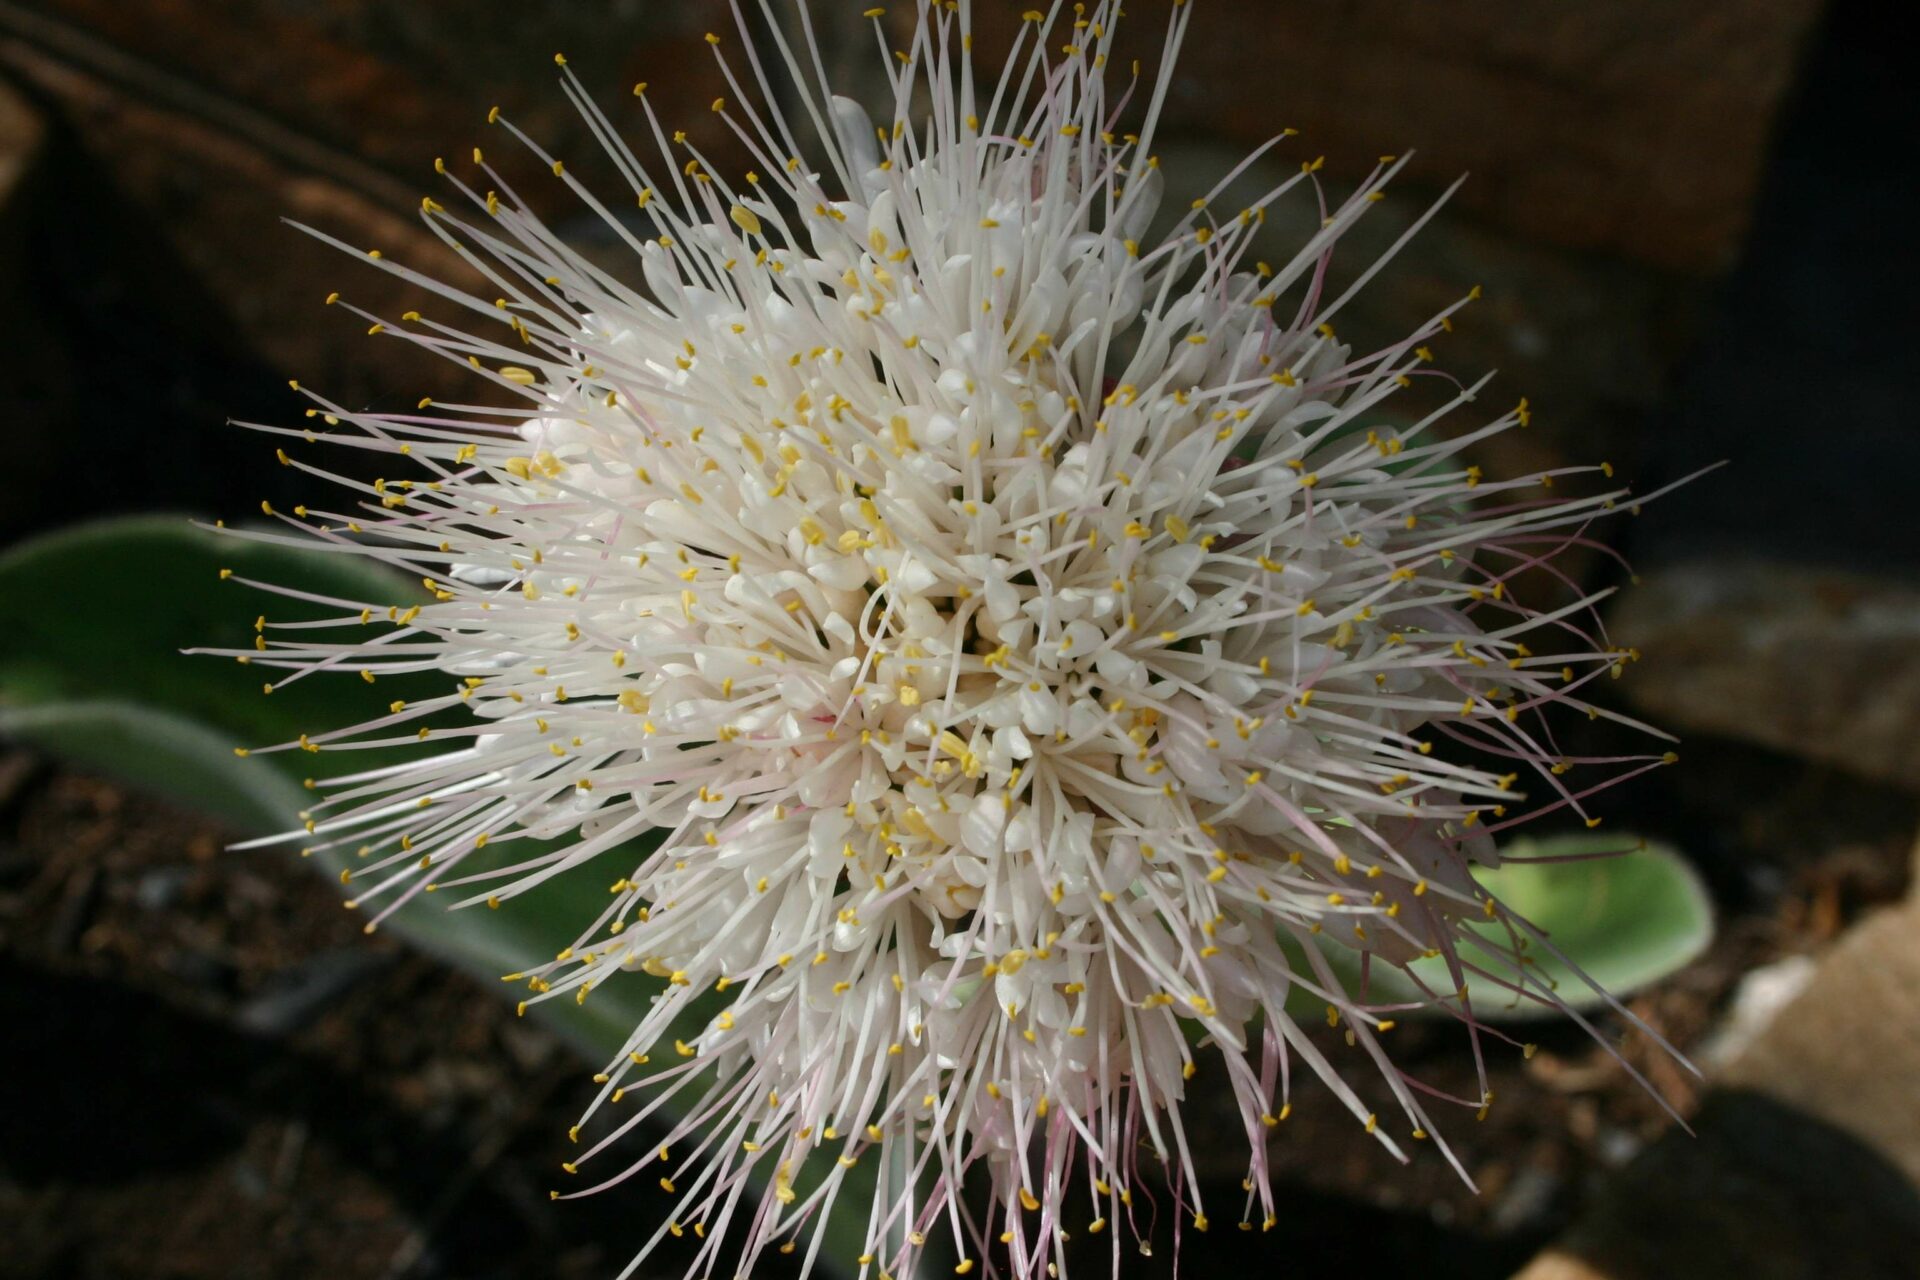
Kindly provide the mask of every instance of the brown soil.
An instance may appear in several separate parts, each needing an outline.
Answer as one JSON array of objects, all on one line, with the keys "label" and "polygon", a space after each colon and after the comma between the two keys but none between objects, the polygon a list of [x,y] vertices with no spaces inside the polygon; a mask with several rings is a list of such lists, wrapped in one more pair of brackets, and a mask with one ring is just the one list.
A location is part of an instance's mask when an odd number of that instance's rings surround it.
[{"label": "brown soil", "polygon": [[[619,1193],[558,1205],[546,1193],[589,1072],[549,1031],[516,1019],[494,992],[355,927],[330,886],[291,858],[226,851],[219,829],[124,790],[16,755],[0,755],[0,949],[11,979],[0,991],[12,1104],[0,1116],[0,1277],[328,1277],[609,1277],[650,1230],[648,1201]],[[1539,1026],[1532,1061],[1507,1047],[1489,1053],[1496,1104],[1483,1124],[1463,1112],[1446,1130],[1479,1188],[1464,1185],[1425,1143],[1410,1168],[1397,1167],[1322,1090],[1303,1088],[1271,1151],[1283,1184],[1279,1234],[1185,1233],[1183,1263],[1202,1269],[1286,1256],[1302,1275],[1338,1265],[1347,1274],[1502,1275],[1569,1218],[1596,1179],[1672,1123],[1656,1100],[1576,1028]],[[1631,799],[1731,835],[1702,857],[1722,910],[1721,933],[1708,957],[1631,1007],[1684,1049],[1699,1043],[1743,971],[1829,939],[1852,917],[1903,892],[1912,803],[1741,748],[1708,748],[1700,766]],[[1429,1082],[1464,1093],[1476,1089],[1463,1035],[1454,1027],[1408,1023],[1394,1033],[1400,1062]],[[1695,1100],[1694,1080],[1636,1032],[1619,1037],[1620,1052],[1682,1114]],[[1200,1109],[1193,1118],[1226,1204],[1243,1169],[1231,1121]],[[1741,823],[1714,811],[1731,794],[1746,796]],[[660,1256],[642,1274],[679,1276],[683,1262]]]}]

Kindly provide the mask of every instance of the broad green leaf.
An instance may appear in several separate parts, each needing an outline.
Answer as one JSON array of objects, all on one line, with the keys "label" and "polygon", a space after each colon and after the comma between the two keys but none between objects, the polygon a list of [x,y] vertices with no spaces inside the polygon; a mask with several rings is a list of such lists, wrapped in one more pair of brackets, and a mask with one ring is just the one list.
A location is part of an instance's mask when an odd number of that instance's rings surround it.
[{"label": "broad green leaf", "polygon": [[[1605,857],[1586,856],[1622,849],[1629,837],[1580,834],[1512,842],[1502,848],[1503,866],[1475,869],[1475,879],[1515,913],[1534,924],[1567,961],[1535,942],[1528,950],[1536,963],[1529,966],[1572,1009],[1584,1012],[1604,1006],[1606,1000],[1565,961],[1614,997],[1625,995],[1667,977],[1698,957],[1713,938],[1711,902],[1698,876],[1675,852],[1655,844]],[[1502,974],[1511,970],[1502,958],[1508,935],[1498,924],[1475,924],[1459,947],[1462,960]],[[1483,983],[1476,983],[1475,1014],[1483,1018],[1521,1020],[1555,1016],[1552,1009],[1533,1000],[1510,997]],[[1369,999],[1385,1003],[1423,999],[1418,987],[1389,965],[1374,964],[1369,975]],[[1358,953],[1335,942],[1322,945],[1333,969],[1357,992],[1360,967]],[[1417,960],[1409,967],[1430,990],[1445,992],[1455,987],[1443,958]],[[1474,937],[1489,938],[1494,946],[1476,947]]]},{"label": "broad green leaf", "polygon": [[[352,671],[302,679],[264,696],[261,684],[282,672],[220,658],[183,656],[186,648],[251,648],[258,616],[277,622],[337,617],[348,611],[251,590],[238,580],[251,579],[376,607],[375,627],[389,605],[404,608],[422,599],[422,587],[362,558],[309,547],[260,544],[195,527],[183,517],[136,517],[81,526],[27,542],[0,555],[0,598],[8,601],[8,626],[0,631],[0,734],[224,820],[249,835],[297,829],[299,810],[312,799],[304,781],[404,760],[405,750],[235,755],[235,746],[257,747],[374,718],[396,697],[414,701],[445,691],[452,678],[425,675],[362,681]],[[646,849],[635,841],[491,910],[483,905],[449,912],[441,895],[419,895],[381,926],[517,1000],[526,989],[498,978],[552,958],[602,911],[609,884],[633,869]],[[597,1065],[615,1057],[649,1008],[659,984],[637,973],[597,987],[584,1002],[544,1002],[529,1009]],[[821,1265],[844,1275],[863,1247],[872,1168],[854,1167],[827,1227]],[[674,1031],[690,1041],[720,1010],[717,996],[691,1006]],[[498,841],[489,854],[528,856],[550,846]],[[335,878],[351,861],[316,853],[315,866]]]},{"label": "broad green leaf", "polygon": [[[303,780],[404,759],[406,752],[287,752],[238,758],[232,748],[287,741],[306,731],[338,727],[382,714],[396,696],[411,700],[443,690],[450,678],[386,676],[369,685],[350,671],[305,679],[263,696],[264,668],[180,651],[202,646],[250,647],[256,616],[287,622],[342,615],[341,608],[292,600],[248,588],[238,579],[254,579],[361,603],[407,606],[421,599],[421,587],[365,559],[301,547],[262,544],[198,528],[181,517],[134,517],[77,527],[22,544],[0,557],[0,598],[21,604],[18,623],[0,631],[0,731],[66,759],[221,818],[250,835],[297,829],[300,809],[312,799]],[[633,866],[641,851],[631,846],[601,857],[618,871],[602,879],[591,870],[557,878],[496,912],[481,908],[451,913],[434,897],[422,896],[391,918],[387,926],[444,959],[489,979],[552,957],[603,907],[607,883]],[[644,983],[611,984],[554,1023],[598,1059],[612,1054],[644,1009]],[[322,856],[315,863],[335,877],[345,864]]]},{"label": "broad green leaf", "polygon": [[23,706],[0,705],[0,735],[27,741],[68,762],[150,792],[182,800],[240,831],[260,832],[283,828],[306,799],[305,789],[276,770],[235,757],[225,736],[181,715],[137,703],[101,700],[45,703]]},{"label": "broad green leaf", "polygon": [[[377,606],[408,606],[422,599],[422,587],[357,556],[251,542],[195,527],[183,517],[150,516],[118,519],[75,527],[23,543],[0,556],[0,598],[8,601],[9,624],[0,631],[0,707],[11,710],[48,703],[103,700],[167,711],[226,736],[228,746],[258,747],[373,717],[395,698],[414,700],[443,692],[453,681],[432,676],[384,677],[374,684],[336,676],[303,678],[266,696],[262,685],[282,673],[213,657],[184,658],[181,651],[197,647],[251,648],[255,620],[308,621],[347,613],[342,608],[286,599],[243,585],[242,579],[289,584],[308,592]],[[368,768],[400,758],[393,752],[289,753],[264,758],[267,767],[299,779]]]}]

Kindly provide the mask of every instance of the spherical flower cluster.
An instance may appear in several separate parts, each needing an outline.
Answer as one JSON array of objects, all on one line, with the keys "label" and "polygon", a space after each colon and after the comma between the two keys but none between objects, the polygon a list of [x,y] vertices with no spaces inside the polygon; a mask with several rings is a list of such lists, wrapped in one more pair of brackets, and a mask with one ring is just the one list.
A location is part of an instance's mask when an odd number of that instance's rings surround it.
[{"label": "spherical flower cluster", "polygon": [[[405,458],[415,479],[359,484],[348,510],[285,517],[309,537],[424,577],[432,599],[403,613],[346,611],[372,638],[345,645],[270,626],[255,665],[355,675],[433,669],[458,680],[450,694],[302,742],[318,750],[424,737],[419,760],[324,788],[303,843],[355,852],[355,901],[376,918],[427,888],[484,911],[560,875],[612,884],[569,950],[521,975],[528,1001],[579,1000],[612,982],[657,987],[653,1008],[606,1067],[573,1170],[658,1181],[674,1198],[663,1232],[700,1229],[702,1273],[731,1237],[743,1272],[770,1247],[812,1255],[825,1212],[859,1167],[876,1180],[861,1267],[900,1277],[933,1245],[959,1265],[1047,1272],[1069,1232],[1128,1232],[1142,1193],[1167,1180],[1183,1221],[1208,1225],[1181,1103],[1197,1070],[1230,1102],[1250,1154],[1249,1195],[1227,1217],[1272,1221],[1267,1150],[1304,1066],[1391,1152],[1440,1134],[1428,1111],[1442,1101],[1389,1063],[1385,1034],[1403,1010],[1339,974],[1446,956],[1455,985],[1427,998],[1483,1036],[1470,993],[1555,1002],[1525,954],[1546,942],[1475,882],[1526,790],[1534,811],[1581,805],[1541,714],[1624,660],[1588,627],[1587,599],[1541,616],[1510,592],[1624,492],[1560,499],[1546,473],[1497,482],[1464,461],[1478,441],[1528,422],[1525,402],[1470,430],[1440,424],[1482,390],[1439,380],[1426,364],[1455,307],[1371,355],[1335,337],[1331,255],[1400,165],[1389,158],[1344,200],[1327,205],[1312,160],[1243,209],[1200,200],[1164,216],[1152,135],[1191,10],[1175,7],[1136,121],[1109,88],[1116,5],[1030,14],[1004,71],[975,78],[967,1],[921,5],[889,64],[892,97],[879,121],[825,89],[814,39],[767,41],[745,64],[764,102],[779,71],[801,86],[825,159],[816,173],[789,119],[756,105],[716,36],[733,98],[715,105],[757,167],[734,182],[644,110],[665,161],[642,161],[563,67],[562,77],[630,187],[622,215],[496,114],[632,250],[629,271],[602,267],[535,219],[492,167],[440,166],[461,199],[424,204],[424,224],[492,283],[476,295],[381,259],[465,321],[363,314],[379,331],[471,368],[520,408],[355,412],[314,396],[327,441]],[[1322,201],[1320,228],[1276,267],[1251,258],[1268,207],[1292,191]],[[1398,419],[1386,404],[1421,376],[1451,391],[1441,409]],[[1401,1114],[1374,1115],[1342,1074],[1377,1069]],[[1295,1024],[1301,993],[1344,1033],[1347,1052]],[[670,1128],[666,1142],[615,1143],[644,1122]],[[962,1202],[958,1184],[976,1166],[991,1193]]]}]

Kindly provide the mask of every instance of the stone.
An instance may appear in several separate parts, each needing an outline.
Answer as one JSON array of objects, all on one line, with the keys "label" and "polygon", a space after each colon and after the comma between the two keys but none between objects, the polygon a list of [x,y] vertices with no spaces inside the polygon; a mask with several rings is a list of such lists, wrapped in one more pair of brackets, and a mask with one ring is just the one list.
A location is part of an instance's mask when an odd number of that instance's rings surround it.
[{"label": "stone", "polygon": [[724,7],[615,0],[589,5],[486,6],[397,5],[377,0],[74,0],[43,0],[32,13],[0,20],[77,70],[112,79],[133,99],[217,123],[237,134],[276,124],[315,160],[322,149],[422,188],[435,180],[429,168],[434,155],[463,156],[474,144],[497,150],[502,159],[520,148],[509,135],[484,123],[494,104],[539,141],[569,158],[590,146],[590,131],[560,88],[554,54],[562,53],[602,107],[624,112],[635,81],[650,80],[649,97],[670,128],[683,128],[709,153],[730,148],[733,136],[708,108],[714,94],[728,91],[702,35],[710,29],[735,37]]},{"label": "stone", "polygon": [[32,295],[36,261],[33,231],[53,203],[48,180],[50,123],[41,110],[13,86],[0,79],[0,347],[9,352],[10,378],[6,432],[9,465],[0,470],[0,543],[17,528],[18,513],[32,510],[46,501],[42,495],[52,487],[43,477],[60,464],[65,446],[58,433],[42,429],[50,410],[66,410],[73,402],[67,363],[47,334]]},{"label": "stone", "polygon": [[[465,266],[409,216],[408,188],[389,181],[370,193],[349,174],[316,174],[311,161],[163,100],[141,100],[109,80],[52,59],[28,58],[15,51],[14,67],[44,95],[61,104],[69,132],[60,162],[68,188],[107,189],[111,217],[136,220],[161,240],[167,255],[152,264],[116,264],[119,278],[161,293],[210,294],[254,352],[272,366],[351,402],[410,391],[416,396],[470,387],[398,343],[366,340],[367,322],[322,304],[333,289],[373,312],[392,316],[421,302],[419,292],[286,225],[289,218],[427,270],[465,281]],[[111,260],[123,246],[109,241],[99,251]]]},{"label": "stone", "polygon": [[1791,954],[1744,973],[1712,1037],[1693,1055],[1702,1068],[1715,1069],[1728,1065],[1749,1049],[1803,991],[1818,970],[1811,955]]},{"label": "stone", "polygon": [[[451,320],[449,306],[285,225],[299,221],[463,287],[497,292],[422,226],[416,214],[426,194],[453,208],[463,202],[432,166],[437,156],[478,191],[508,184],[543,217],[560,224],[591,213],[507,129],[486,123],[492,104],[604,194],[621,180],[563,90],[553,54],[563,51],[591,95],[637,146],[648,128],[634,82],[651,78],[647,100],[669,130],[681,128],[716,166],[737,174],[747,157],[709,104],[728,89],[701,34],[723,15],[624,0],[576,9],[515,12],[485,23],[451,11],[357,0],[320,7],[247,0],[59,0],[30,13],[1,12],[0,65],[58,113],[67,151],[102,174],[126,216],[162,240],[194,289],[219,300],[253,354],[283,378],[297,378],[343,403],[396,407],[426,396],[475,402],[487,392],[455,365],[427,359],[403,341],[368,341],[366,320],[321,304],[330,291],[390,320],[413,308]],[[470,162],[477,146],[500,176],[493,178]],[[159,280],[152,285],[168,293],[184,282]],[[619,24],[622,39],[606,39],[609,22]]]},{"label": "stone", "polygon": [[1566,1235],[1520,1273],[1516,1280],[1659,1280],[1664,1277],[1739,1275],[1748,1280],[1801,1280],[1840,1275],[1855,1280],[1906,1280],[1920,1257],[1920,1109],[1914,1086],[1920,1079],[1920,888],[1904,902],[1861,921],[1826,953],[1801,992],[1720,1069],[1689,1133],[1672,1130],[1607,1182]]},{"label": "stone", "polygon": [[1720,1075],[1725,1087],[1753,1089],[1861,1139],[1920,1190],[1920,979],[1920,901],[1911,900],[1901,908],[1880,912],[1850,930],[1825,958],[1802,994]]},{"label": "stone", "polygon": [[[1201,134],[1252,148],[1289,126],[1301,132],[1279,150],[1296,164],[1324,153],[1335,183],[1364,176],[1378,153],[1415,152],[1408,177],[1437,188],[1470,171],[1461,206],[1491,225],[1529,240],[1705,275],[1727,267],[1740,244],[1774,119],[1820,6],[1819,0],[1706,0],[1684,5],[1632,0],[1600,5],[1515,5],[1502,0],[1458,0],[1442,5],[1408,5],[1396,0],[1243,0],[1235,5],[1196,3],[1168,105],[1164,138]],[[1007,46],[1025,5],[979,6],[980,46],[991,59]],[[1143,5],[1122,57],[1155,58],[1165,18]]]},{"label": "stone", "polygon": [[1652,722],[1674,731],[1734,738],[1836,766],[1913,791],[1920,791],[1920,589],[1853,573],[1751,561],[1700,560],[1660,569],[1618,598],[1609,618],[1613,641],[1640,649],[1644,659],[1627,670],[1620,689]]},{"label": "stone", "polygon": [[[10,86],[0,82],[0,226],[4,226],[8,210],[23,183],[27,181],[40,155],[46,132],[45,123],[40,114],[26,99]],[[1,243],[12,245],[9,238]]]},{"label": "stone", "polygon": [[1724,1088],[1709,1095],[1694,1119],[1694,1134],[1672,1131],[1608,1181],[1567,1233],[1519,1272],[1515,1280],[1666,1280],[1737,1276],[1745,1280],[1911,1280],[1920,1250],[1920,1197],[1913,1185],[1856,1135],[1825,1124],[1759,1093]]}]

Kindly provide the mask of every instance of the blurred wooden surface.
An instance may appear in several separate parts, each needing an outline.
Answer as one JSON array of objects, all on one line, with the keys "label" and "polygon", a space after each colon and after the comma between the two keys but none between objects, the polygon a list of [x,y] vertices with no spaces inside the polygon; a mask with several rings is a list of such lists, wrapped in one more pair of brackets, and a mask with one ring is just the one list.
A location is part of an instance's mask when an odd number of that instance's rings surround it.
[{"label": "blurred wooden surface", "polygon": [[[439,188],[431,163],[483,144],[529,204],[568,234],[591,240],[597,227],[573,197],[484,119],[495,104],[590,183],[610,172],[557,82],[552,53],[564,50],[581,81],[631,135],[646,128],[629,88],[641,79],[666,128],[682,127],[723,172],[747,165],[708,103],[726,89],[702,33],[716,29],[736,54],[739,37],[721,0],[668,5],[629,0],[570,6],[394,4],[360,0],[0,0],[0,65],[56,127],[59,209],[24,253],[43,265],[64,255],[108,286],[142,282],[113,327],[138,338],[173,379],[178,417],[142,439],[199,440],[225,416],[284,415],[295,405],[278,387],[294,376],[345,403],[393,405],[467,389],[457,369],[425,362],[403,344],[367,340],[364,322],[318,305],[335,288],[383,315],[417,304],[407,289],[281,224],[300,219],[438,275],[463,269],[412,217],[421,195]],[[1642,431],[1690,334],[1706,284],[1736,248],[1771,122],[1818,0],[1667,7],[1638,0],[1564,7],[1471,0],[1425,5],[1206,0],[1196,5],[1161,149],[1180,202],[1281,126],[1302,129],[1256,175],[1268,180],[1323,152],[1336,190],[1384,152],[1419,147],[1418,165],[1344,254],[1361,263],[1463,169],[1474,176],[1420,240],[1348,313],[1354,341],[1384,343],[1478,283],[1488,291],[1440,356],[1461,377],[1500,368],[1499,398],[1531,397],[1539,425],[1482,461],[1496,474],[1605,456],[1632,475]],[[880,54],[859,3],[813,5],[830,76],[856,86],[875,76]],[[1022,6],[979,3],[979,58],[993,60]],[[70,517],[30,489],[0,522],[0,534]],[[75,404],[54,388],[21,429],[70,430]],[[1141,0],[1127,39],[1151,57],[1166,9]],[[175,502],[204,505],[217,489],[174,486]],[[48,353],[46,369],[97,356],[87,348]],[[912,6],[896,3],[886,22],[910,21]]]},{"label": "blurred wooden surface", "polygon": [[[1330,173],[1359,172],[1380,151],[1417,150],[1413,177],[1435,186],[1472,172],[1461,206],[1531,242],[1606,253],[1685,272],[1725,268],[1740,241],[1772,122],[1822,0],[1607,0],[1574,5],[1472,0],[1407,5],[1403,0],[1207,0],[1196,11],[1169,106],[1169,131],[1255,146],[1285,125],[1302,130],[1301,146],[1328,154]],[[705,106],[724,87],[702,37],[709,28],[736,39],[721,0],[668,5],[628,0],[573,6],[391,4],[378,0],[5,0],[0,19],[18,33],[37,19],[87,33],[126,55],[263,113],[393,174],[419,173],[435,154],[465,140],[494,101],[559,147],[585,136],[552,84],[551,52],[565,50],[585,82],[607,101],[646,79],[660,113],[708,151],[727,155],[732,141]],[[877,55],[858,3],[815,5],[831,59]],[[1020,3],[977,3],[980,56],[993,60],[1020,24]],[[1156,54],[1164,4],[1143,0],[1126,27],[1129,46]],[[895,3],[889,22],[909,22],[912,5]]]},{"label": "blurred wooden surface", "polygon": [[[1567,4],[1496,0],[1341,0],[1205,0],[1197,4],[1168,111],[1170,132],[1209,135],[1252,147],[1287,126],[1300,129],[1305,159],[1325,152],[1329,173],[1358,176],[1379,152],[1417,152],[1409,177],[1436,187],[1470,172],[1460,207],[1530,242],[1608,254],[1682,272],[1712,272],[1728,267],[1740,243],[1776,111],[1791,82],[1804,40],[1822,7],[1820,0],[1596,0]],[[1153,47],[1165,4],[1130,6],[1136,40]],[[980,21],[996,20],[999,42],[982,37],[983,50],[1004,42],[1023,5],[982,4]]]}]

